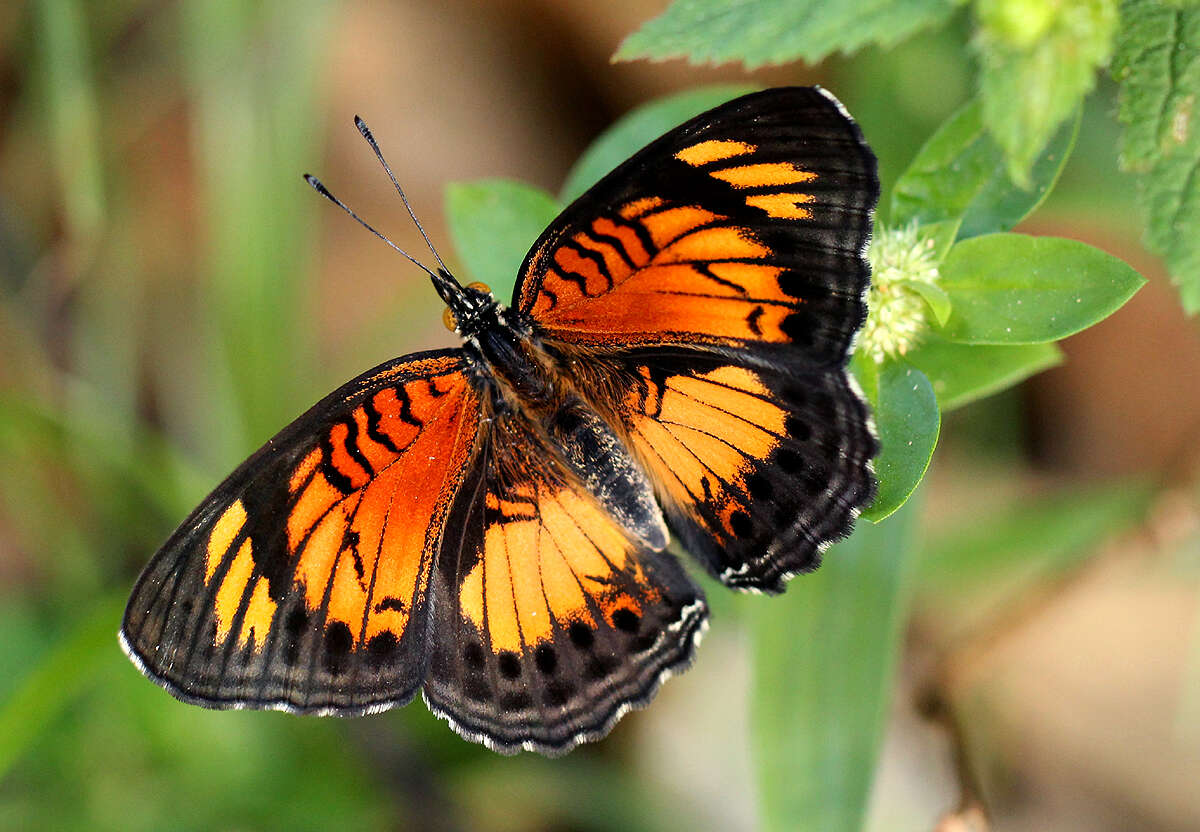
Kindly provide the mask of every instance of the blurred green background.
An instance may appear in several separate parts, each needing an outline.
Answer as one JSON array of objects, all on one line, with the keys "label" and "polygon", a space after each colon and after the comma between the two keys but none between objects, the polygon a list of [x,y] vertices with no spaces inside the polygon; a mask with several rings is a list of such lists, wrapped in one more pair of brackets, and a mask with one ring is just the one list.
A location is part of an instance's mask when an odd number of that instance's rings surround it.
[{"label": "blurred green background", "polygon": [[[922,142],[975,89],[966,13],[891,50],[749,73],[668,63],[609,63],[620,40],[663,7],[661,0],[449,0],[445,2],[188,2],[41,0],[0,6],[0,828],[570,830],[758,828],[746,687],[751,665],[738,619],[767,598],[712,598],[716,616],[693,670],[667,684],[652,708],[627,716],[608,739],[556,760],[500,757],[460,740],[416,703],[398,712],[351,721],[302,719],[278,713],[210,712],[180,704],[141,677],[116,646],[119,615],[136,573],[189,509],[239,461],[318,397],[361,370],[407,351],[451,344],[436,297],[420,274],[308,190],[299,175],[309,170],[414,255],[423,244],[350,120],[358,112],[370,123],[429,232],[454,264],[442,211],[444,185],[487,175],[519,178],[556,191],[575,157],[616,117],[654,96],[711,82],[822,83],[846,102],[880,157],[885,194]],[[1112,318],[1065,343],[1066,363],[1009,392],[950,414],[920,501],[921,556],[910,582],[914,600],[867,825],[874,830],[927,830],[959,801],[962,785],[984,797],[998,829],[1200,829],[1200,453],[1200,331],[1185,318],[1157,260],[1142,250],[1131,181],[1117,171],[1114,89],[1103,80],[1086,106],[1077,149],[1050,200],[1021,230],[1083,239],[1127,260],[1152,281]],[[821,771],[791,775],[819,786]]]}]

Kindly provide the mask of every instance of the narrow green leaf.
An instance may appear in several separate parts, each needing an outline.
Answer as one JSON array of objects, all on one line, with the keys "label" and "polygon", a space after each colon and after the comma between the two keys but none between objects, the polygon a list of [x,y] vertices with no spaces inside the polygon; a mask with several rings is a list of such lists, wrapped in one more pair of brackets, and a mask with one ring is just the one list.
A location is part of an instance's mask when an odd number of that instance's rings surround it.
[{"label": "narrow green leaf", "polygon": [[472,279],[488,283],[497,298],[504,300],[512,295],[518,271],[533,243],[559,212],[559,205],[551,195],[533,186],[509,180],[489,179],[466,183],[453,183],[446,186],[446,210],[450,232],[459,258]]},{"label": "narrow green leaf", "polygon": [[685,121],[725,102],[759,89],[753,86],[728,84],[703,87],[664,97],[635,108],[609,127],[578,159],[566,178],[561,194],[562,203],[569,203],[583,194],[586,190],[644,146]]},{"label": "narrow green leaf", "polygon": [[[158,433],[144,424],[138,423],[131,439],[139,450],[136,455],[128,453],[124,442],[115,441],[114,436],[123,423],[97,392],[68,378],[61,378],[62,382],[69,383],[76,401],[89,408],[90,419],[82,419],[63,412],[61,408],[46,404],[28,395],[14,395],[0,391],[0,450],[15,436],[25,445],[25,449],[9,448],[12,453],[35,446],[43,453],[60,455],[56,463],[78,470],[83,459],[110,488],[136,497],[138,513],[168,520],[180,517],[193,506],[196,485],[211,485],[211,475],[196,470],[184,456]],[[187,493],[182,496],[174,475],[182,475]],[[60,448],[68,444],[75,453],[74,458],[67,457]]]},{"label": "narrow green leaf", "polygon": [[1026,344],[1057,340],[1091,326],[1121,307],[1146,281],[1122,260],[1076,240],[1009,234],[991,234],[956,243],[940,268],[940,284],[950,296],[953,306],[951,318],[940,334],[952,341],[975,344]]},{"label": "narrow green leaf", "polygon": [[823,832],[858,832],[862,828],[890,698],[900,633],[907,614],[910,559],[917,507],[914,503],[883,524],[861,523],[853,536],[831,548],[818,572],[793,580],[782,597],[743,604],[750,627],[753,656],[752,723],[754,756],[761,793],[762,829],[767,830],[819,830]]},{"label": "narrow green leaf", "polygon": [[831,3],[820,0],[744,0],[734,3],[723,0],[675,0],[662,15],[646,23],[622,43],[615,57],[618,61],[645,58],[656,60],[685,57],[694,63],[740,61],[750,68],[802,59],[812,64],[835,52],[852,52],[871,44],[889,47],[923,29],[942,23],[958,4],[953,0],[862,0],[856,3]]},{"label": "narrow green leaf", "polygon": [[921,371],[902,361],[889,361],[879,365],[866,358],[855,358],[854,371],[871,405],[882,451],[873,464],[879,484],[876,500],[862,515],[870,521],[879,522],[893,513],[908,499],[924,475],[937,442],[940,428],[940,415],[936,398],[929,381]]},{"label": "narrow green leaf", "polygon": [[922,371],[930,380],[940,408],[944,412],[996,393],[1062,361],[1062,351],[1053,343],[1030,344],[976,345],[952,343],[930,332],[917,348],[907,354],[904,359]]},{"label": "narrow green leaf", "polygon": [[1138,173],[1141,200],[1148,212],[1146,245],[1165,257],[1174,282],[1178,285],[1183,306],[1190,315],[1200,312],[1200,207],[1200,130],[1196,129],[1200,94],[1200,5],[1175,6],[1152,0],[1126,0],[1121,7],[1123,22],[1113,63],[1113,76],[1121,83],[1119,117],[1124,126],[1121,161],[1124,168]]},{"label": "narrow green leaf", "polygon": [[104,599],[79,619],[75,626],[49,655],[17,687],[10,697],[0,705],[0,779],[20,755],[58,713],[90,683],[96,667],[118,650],[116,638],[126,597],[123,589],[119,594]]},{"label": "narrow green leaf", "polygon": [[1075,144],[1081,117],[1081,109],[1059,129],[1032,165],[1028,189],[1016,184],[1007,171],[1002,150],[983,127],[981,102],[977,99],[957,111],[927,141],[894,186],[891,199],[891,224],[898,226],[914,220],[922,225],[949,219],[961,219],[959,239],[1010,229],[1039,206],[1055,184]]},{"label": "narrow green leaf", "polygon": [[1032,165],[1055,132],[1095,84],[1095,71],[1108,60],[1118,19],[1117,0],[1061,0],[1055,3],[1027,2],[1023,0],[978,0],[976,7],[980,28],[975,41],[981,60],[982,121],[1006,153],[1010,178],[1023,187],[1030,187]]}]

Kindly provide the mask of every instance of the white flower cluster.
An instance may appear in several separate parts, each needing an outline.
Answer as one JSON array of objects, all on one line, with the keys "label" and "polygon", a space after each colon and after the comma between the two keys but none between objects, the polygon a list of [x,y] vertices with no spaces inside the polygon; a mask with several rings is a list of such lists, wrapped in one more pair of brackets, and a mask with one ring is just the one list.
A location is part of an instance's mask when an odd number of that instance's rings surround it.
[{"label": "white flower cluster", "polygon": [[872,280],[868,298],[869,314],[858,340],[858,349],[879,363],[903,355],[917,344],[928,327],[928,304],[912,283],[921,282],[936,286],[939,276],[934,239],[919,237],[915,223],[900,229],[878,228],[869,248],[868,256],[872,266]]}]

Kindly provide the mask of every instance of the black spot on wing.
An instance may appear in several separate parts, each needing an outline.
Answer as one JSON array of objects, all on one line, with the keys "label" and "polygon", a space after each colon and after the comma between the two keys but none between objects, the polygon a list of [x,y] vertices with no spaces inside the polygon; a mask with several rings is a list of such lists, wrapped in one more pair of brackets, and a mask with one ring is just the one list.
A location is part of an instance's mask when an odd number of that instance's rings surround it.
[{"label": "black spot on wing", "polygon": [[403,613],[408,609],[408,605],[402,600],[394,596],[386,596],[374,605],[373,609],[377,614],[387,610],[397,611]]}]

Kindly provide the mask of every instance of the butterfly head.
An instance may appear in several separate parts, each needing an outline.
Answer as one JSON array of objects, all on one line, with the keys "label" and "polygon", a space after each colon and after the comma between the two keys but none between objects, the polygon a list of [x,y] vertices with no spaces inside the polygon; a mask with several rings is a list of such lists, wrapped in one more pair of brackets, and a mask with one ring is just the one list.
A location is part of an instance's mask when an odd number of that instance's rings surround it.
[{"label": "butterfly head", "polygon": [[447,306],[442,319],[446,327],[465,338],[469,338],[494,321],[498,305],[489,287],[485,283],[475,282],[462,287],[449,273],[440,268],[431,278],[436,290]]}]

